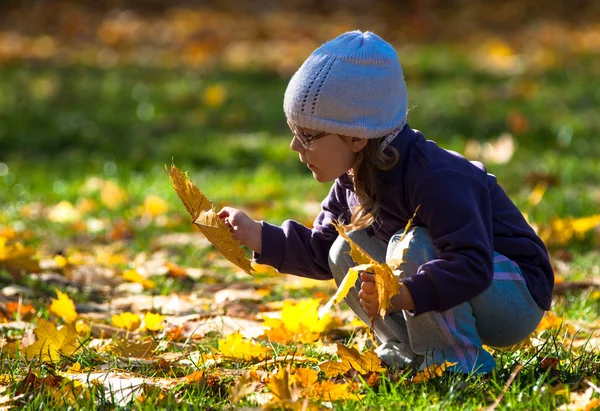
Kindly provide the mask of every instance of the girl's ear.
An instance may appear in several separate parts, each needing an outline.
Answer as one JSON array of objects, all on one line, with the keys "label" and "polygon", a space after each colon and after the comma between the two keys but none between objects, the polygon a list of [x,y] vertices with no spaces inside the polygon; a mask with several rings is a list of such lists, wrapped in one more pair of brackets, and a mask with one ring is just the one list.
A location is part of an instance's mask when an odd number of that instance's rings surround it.
[{"label": "girl's ear", "polygon": [[351,149],[355,152],[360,152],[366,145],[368,141],[366,138],[351,137],[349,143]]}]

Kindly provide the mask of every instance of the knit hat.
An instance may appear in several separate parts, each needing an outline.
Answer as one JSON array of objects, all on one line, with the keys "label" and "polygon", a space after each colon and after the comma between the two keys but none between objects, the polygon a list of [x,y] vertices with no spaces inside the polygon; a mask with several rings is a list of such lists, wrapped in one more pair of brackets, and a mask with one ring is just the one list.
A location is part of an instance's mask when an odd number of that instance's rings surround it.
[{"label": "knit hat", "polygon": [[397,54],[392,46],[374,33],[357,31],[347,32],[324,44],[312,53],[293,76],[289,83],[284,96],[284,111],[288,119],[294,124],[304,128],[361,138],[376,138],[386,136],[401,129],[406,122],[407,106],[407,92],[402,70]]}]

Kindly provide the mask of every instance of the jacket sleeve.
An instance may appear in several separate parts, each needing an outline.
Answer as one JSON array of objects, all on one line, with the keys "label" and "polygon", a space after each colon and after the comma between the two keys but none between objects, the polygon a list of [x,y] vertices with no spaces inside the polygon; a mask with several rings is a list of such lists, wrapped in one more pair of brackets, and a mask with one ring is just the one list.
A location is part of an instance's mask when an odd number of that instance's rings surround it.
[{"label": "jacket sleeve", "polygon": [[255,261],[261,264],[266,264],[272,266],[280,272],[316,279],[327,280],[333,278],[329,267],[328,258],[330,248],[338,235],[331,223],[345,217],[348,211],[344,190],[337,180],[332,187],[328,196],[321,204],[321,211],[317,217],[311,229],[293,220],[287,220],[280,227],[262,221],[262,254],[254,254]]},{"label": "jacket sleeve", "polygon": [[422,265],[416,274],[403,280],[413,296],[416,308],[415,314],[431,311],[444,311],[473,298],[488,288],[493,281],[493,237],[491,204],[487,185],[473,177],[453,170],[438,170],[421,180],[414,190],[414,206],[420,205],[417,216],[426,226],[435,246],[440,250],[437,258]]}]

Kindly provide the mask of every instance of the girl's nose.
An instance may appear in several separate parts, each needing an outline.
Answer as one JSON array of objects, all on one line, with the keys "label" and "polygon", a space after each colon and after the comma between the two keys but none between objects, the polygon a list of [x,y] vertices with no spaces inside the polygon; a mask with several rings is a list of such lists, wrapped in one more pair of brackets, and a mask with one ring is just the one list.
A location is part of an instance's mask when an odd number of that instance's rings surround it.
[{"label": "girl's nose", "polygon": [[290,143],[290,149],[296,152],[301,153],[305,150],[303,146],[298,139],[294,136]]}]

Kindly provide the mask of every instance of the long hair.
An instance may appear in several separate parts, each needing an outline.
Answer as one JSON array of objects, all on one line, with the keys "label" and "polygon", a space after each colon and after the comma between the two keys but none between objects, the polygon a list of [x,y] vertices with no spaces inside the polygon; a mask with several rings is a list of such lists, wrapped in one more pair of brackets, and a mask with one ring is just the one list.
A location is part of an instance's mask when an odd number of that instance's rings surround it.
[{"label": "long hair", "polygon": [[378,216],[381,204],[381,197],[382,183],[378,175],[378,170],[388,170],[395,166],[399,159],[399,155],[396,149],[388,146],[387,150],[391,151],[391,155],[385,154],[381,148],[381,145],[385,137],[374,139],[369,139],[366,145],[358,154],[356,163],[353,169],[354,173],[354,186],[358,201],[358,206],[353,210],[350,223],[343,226],[347,230],[358,230],[366,228],[374,223]]}]

